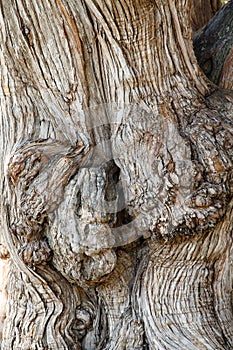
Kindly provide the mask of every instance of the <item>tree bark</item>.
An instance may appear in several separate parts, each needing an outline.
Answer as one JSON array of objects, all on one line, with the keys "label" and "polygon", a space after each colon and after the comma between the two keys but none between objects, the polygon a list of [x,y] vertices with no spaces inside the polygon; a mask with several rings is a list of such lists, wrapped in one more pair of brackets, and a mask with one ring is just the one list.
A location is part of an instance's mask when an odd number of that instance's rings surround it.
[{"label": "tree bark", "polygon": [[6,261],[1,258],[0,261],[0,304],[0,339],[2,339],[2,333],[3,329],[4,321],[6,317],[6,304],[7,300],[6,289],[6,285],[8,270],[8,261]]},{"label": "tree bark", "polygon": [[[232,64],[231,63],[231,50],[233,46],[233,38],[232,34],[233,30],[233,19],[232,15],[233,11],[233,1],[231,0],[217,13],[217,15],[212,18],[203,29],[195,34],[193,40],[195,53],[199,63],[207,77],[216,84],[218,84],[222,87],[231,88],[231,73],[228,78],[227,72],[230,72]],[[225,82],[227,78],[228,82]]]},{"label": "tree bark", "polygon": [[229,54],[228,54],[226,59],[225,59],[221,74],[219,80],[219,86],[222,88],[229,89],[233,90],[233,48],[231,48]]},{"label": "tree bark", "polygon": [[3,0],[0,7],[1,39],[1,83],[0,87],[1,119],[1,200],[2,234],[11,258],[7,288],[8,298],[2,342],[2,350],[36,350],[106,349],[212,350],[233,348],[232,300],[232,172],[233,92],[219,89],[206,78],[197,63],[192,46],[190,18],[192,2],[184,0],[151,1],[111,0],[40,0]]},{"label": "tree bark", "polygon": [[191,14],[191,22],[192,28],[194,33],[204,26],[220,9],[222,6],[222,1],[220,0],[194,0],[192,1]]}]

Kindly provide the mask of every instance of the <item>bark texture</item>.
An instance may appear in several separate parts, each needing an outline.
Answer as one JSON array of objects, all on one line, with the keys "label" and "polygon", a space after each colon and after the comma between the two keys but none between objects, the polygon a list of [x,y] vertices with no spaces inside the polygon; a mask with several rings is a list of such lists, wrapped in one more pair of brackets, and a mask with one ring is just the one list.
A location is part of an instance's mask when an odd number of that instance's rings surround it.
[{"label": "bark texture", "polygon": [[6,261],[1,258],[0,263],[0,306],[0,339],[2,339],[2,334],[4,321],[6,316],[6,304],[7,300],[6,289],[6,284],[8,272],[8,261]]},{"label": "bark texture", "polygon": [[233,1],[231,0],[218,12],[218,14],[210,20],[204,28],[196,33],[193,40],[195,53],[199,63],[203,70],[210,80],[222,87],[228,88],[232,88],[231,70],[232,64],[232,55],[231,51],[233,44],[233,34],[232,36],[233,29]]},{"label": "bark texture", "polygon": [[3,238],[11,257],[7,289],[8,299],[1,350],[69,350],[73,349],[96,350],[148,349],[153,350],[202,350],[231,349],[233,345],[232,298],[232,229],[233,93],[221,90],[208,81],[198,66],[192,47],[190,17],[192,3],[185,0],[144,1],[118,0],[40,0],[3,0],[0,7],[1,43],[1,79],[0,92],[1,114],[1,187],[2,199],[1,214]]},{"label": "bark texture", "polygon": [[191,21],[193,32],[197,31],[205,25],[219,10],[222,6],[222,1],[220,0],[192,0],[191,15]]},{"label": "bark texture", "polygon": [[229,89],[233,90],[233,49],[231,48],[225,60],[219,80],[219,86],[226,89]]}]

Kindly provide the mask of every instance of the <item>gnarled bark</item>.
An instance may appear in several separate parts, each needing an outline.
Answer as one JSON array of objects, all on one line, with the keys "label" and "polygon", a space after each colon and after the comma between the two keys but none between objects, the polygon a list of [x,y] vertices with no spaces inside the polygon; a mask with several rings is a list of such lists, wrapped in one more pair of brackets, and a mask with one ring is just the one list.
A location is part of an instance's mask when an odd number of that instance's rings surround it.
[{"label": "gnarled bark", "polygon": [[1,154],[4,161],[1,168],[2,212],[3,235],[12,260],[9,273],[7,310],[2,345],[3,350],[22,349],[64,349],[105,350],[140,349],[228,349],[232,347],[232,266],[230,262],[232,251],[232,138],[233,130],[232,115],[233,93],[217,89],[204,75],[198,66],[192,47],[190,20],[191,3],[184,0],[136,1],[132,4],[131,0],[38,1],[4,0],[1,5],[1,37],[3,44],[1,55],[1,98],[2,116]]}]

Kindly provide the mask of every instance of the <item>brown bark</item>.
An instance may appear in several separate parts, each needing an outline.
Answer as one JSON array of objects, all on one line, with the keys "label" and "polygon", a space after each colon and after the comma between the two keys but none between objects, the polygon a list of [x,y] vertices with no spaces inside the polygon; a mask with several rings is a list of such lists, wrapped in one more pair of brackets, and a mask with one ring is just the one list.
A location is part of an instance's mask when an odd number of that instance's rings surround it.
[{"label": "brown bark", "polygon": [[222,6],[222,1],[220,0],[192,0],[191,15],[191,23],[193,31],[194,32],[198,31],[201,28],[217,13]]},{"label": "brown bark", "polygon": [[191,3],[184,0],[149,1],[113,0],[58,0],[26,1],[4,0],[1,4],[1,83],[0,87],[1,119],[1,176],[3,236],[11,257],[8,285],[8,302],[1,349],[8,350],[131,349],[202,350],[231,349],[233,341],[231,300],[232,294],[232,164],[232,113],[233,93],[216,89],[207,79],[199,68],[192,47],[190,19]]}]

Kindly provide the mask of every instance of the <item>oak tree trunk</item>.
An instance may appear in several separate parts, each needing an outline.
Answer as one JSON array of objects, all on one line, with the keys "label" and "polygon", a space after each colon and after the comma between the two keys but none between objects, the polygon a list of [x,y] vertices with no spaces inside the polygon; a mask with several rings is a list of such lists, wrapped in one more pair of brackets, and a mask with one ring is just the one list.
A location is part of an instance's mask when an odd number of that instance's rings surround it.
[{"label": "oak tree trunk", "polygon": [[[3,239],[10,256],[10,261],[7,285],[7,300],[1,350],[104,350],[142,349],[157,350],[202,350],[231,349],[233,345],[232,292],[232,231],[233,91],[221,89],[208,80],[198,65],[192,46],[191,1],[183,0],[26,0],[3,0],[0,5],[1,75],[0,95],[1,115],[1,222]],[[233,77],[224,70],[222,75]],[[4,249],[1,257],[8,257]]]}]

